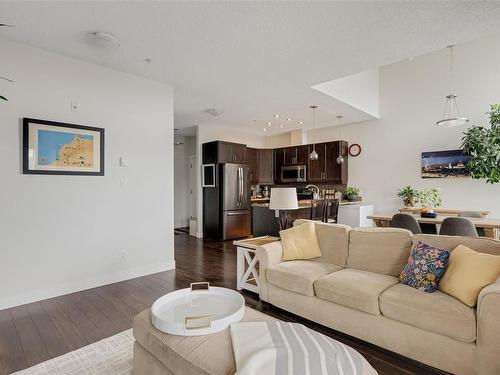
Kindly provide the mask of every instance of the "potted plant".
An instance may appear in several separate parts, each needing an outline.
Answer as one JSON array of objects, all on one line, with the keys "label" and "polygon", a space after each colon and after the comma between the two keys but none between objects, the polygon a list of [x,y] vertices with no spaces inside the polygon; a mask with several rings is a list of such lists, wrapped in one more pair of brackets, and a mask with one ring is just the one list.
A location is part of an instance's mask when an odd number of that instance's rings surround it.
[{"label": "potted plant", "polygon": [[360,200],[360,189],[354,186],[348,186],[346,190],[346,194],[347,200],[351,201],[355,201]]},{"label": "potted plant", "polygon": [[398,191],[398,197],[402,198],[405,207],[415,207],[418,202],[419,194],[419,190],[415,189],[410,186],[406,186]]},{"label": "potted plant", "polygon": [[490,129],[480,126],[474,126],[465,131],[462,140],[462,147],[470,158],[467,164],[467,167],[473,179],[486,179],[487,183],[495,184],[500,182],[500,104],[495,104],[490,106],[489,117]]},{"label": "potted plant", "polygon": [[432,188],[423,190],[419,194],[418,200],[420,203],[420,207],[421,215],[435,217],[436,215],[433,210],[438,207],[440,207],[442,203],[441,192],[439,188]]}]

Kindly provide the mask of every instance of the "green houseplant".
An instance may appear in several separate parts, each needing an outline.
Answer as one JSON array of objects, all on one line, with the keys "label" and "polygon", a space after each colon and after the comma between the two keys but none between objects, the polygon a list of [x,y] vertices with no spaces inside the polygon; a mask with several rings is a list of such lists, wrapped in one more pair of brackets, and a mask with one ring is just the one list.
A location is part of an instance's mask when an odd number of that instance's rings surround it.
[{"label": "green houseplant", "polygon": [[347,200],[352,201],[358,200],[360,197],[360,189],[354,186],[348,186],[346,190],[346,194]]},{"label": "green houseplant", "polygon": [[410,186],[406,186],[398,191],[397,195],[402,199],[405,207],[415,207],[415,206],[418,202],[419,194],[419,190],[415,189]]},{"label": "green houseplant", "polygon": [[462,147],[466,153],[470,156],[467,166],[473,179],[486,179],[487,183],[495,184],[500,182],[500,104],[495,104],[490,106],[490,113],[488,111],[490,128],[486,128],[481,126],[474,126],[466,130],[462,139]]},{"label": "green houseplant", "polygon": [[420,202],[421,212],[426,212],[431,211],[435,208],[440,207],[442,203],[441,192],[440,188],[431,188],[423,190],[419,193],[418,201]]}]

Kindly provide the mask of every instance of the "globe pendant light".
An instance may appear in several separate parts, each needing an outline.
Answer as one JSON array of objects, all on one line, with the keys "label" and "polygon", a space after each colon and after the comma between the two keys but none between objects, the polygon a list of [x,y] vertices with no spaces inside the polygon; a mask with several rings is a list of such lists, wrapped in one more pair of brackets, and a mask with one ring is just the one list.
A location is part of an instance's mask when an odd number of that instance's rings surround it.
[{"label": "globe pendant light", "polygon": [[454,44],[447,47],[450,51],[450,94],[446,96],[446,100],[444,112],[442,121],[437,121],[437,125],[443,127],[449,127],[462,126],[468,124],[468,118],[463,117],[458,106],[457,99],[457,95],[453,94],[453,52]]},{"label": "globe pendant light", "polygon": [[340,126],[343,118],[342,114],[337,116],[339,128],[339,155],[336,160],[337,164],[343,164],[345,160],[344,159],[342,150],[341,139],[341,131]]},{"label": "globe pendant light", "polygon": [[315,161],[316,159],[317,161],[319,157],[315,149],[315,111],[317,107],[316,105],[313,105],[309,107],[312,109],[312,120],[313,130],[312,134],[313,138],[313,144],[312,142],[313,149],[309,156],[310,160]]}]

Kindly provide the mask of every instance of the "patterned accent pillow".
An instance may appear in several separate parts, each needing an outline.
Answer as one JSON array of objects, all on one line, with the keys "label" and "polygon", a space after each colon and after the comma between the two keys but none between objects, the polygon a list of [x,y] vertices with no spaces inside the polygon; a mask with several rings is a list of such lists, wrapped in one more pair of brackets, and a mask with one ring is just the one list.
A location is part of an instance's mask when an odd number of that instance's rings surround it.
[{"label": "patterned accent pillow", "polygon": [[400,275],[400,279],[402,283],[429,293],[436,291],[440,280],[444,273],[447,266],[450,254],[448,251],[436,248],[422,241],[418,241],[416,245],[412,250],[407,264],[404,268]]}]

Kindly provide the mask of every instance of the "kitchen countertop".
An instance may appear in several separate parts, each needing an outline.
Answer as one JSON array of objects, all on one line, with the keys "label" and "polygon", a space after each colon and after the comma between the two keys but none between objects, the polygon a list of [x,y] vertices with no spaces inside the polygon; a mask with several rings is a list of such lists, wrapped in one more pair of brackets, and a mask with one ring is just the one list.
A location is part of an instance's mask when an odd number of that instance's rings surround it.
[{"label": "kitchen countertop", "polygon": [[[298,201],[299,209],[310,208],[311,206],[311,200],[300,200]],[[364,202],[361,201],[342,201],[338,204],[341,205],[354,205],[359,204]],[[261,203],[255,202],[257,203],[252,203],[252,206],[259,207],[269,207],[269,203]]]}]

